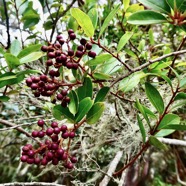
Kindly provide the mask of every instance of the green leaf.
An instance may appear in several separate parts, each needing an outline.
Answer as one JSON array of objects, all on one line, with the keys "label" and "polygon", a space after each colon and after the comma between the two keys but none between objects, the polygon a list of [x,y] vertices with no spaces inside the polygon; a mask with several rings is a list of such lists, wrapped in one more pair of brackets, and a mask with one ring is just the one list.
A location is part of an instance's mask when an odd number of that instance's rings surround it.
[{"label": "green leaf", "polygon": [[186,99],[186,93],[182,92],[179,93],[175,96],[174,101],[184,99]]},{"label": "green leaf", "polygon": [[130,24],[141,25],[143,25],[154,24],[167,22],[167,19],[161,14],[160,13],[149,10],[145,10],[143,11],[139,11],[135,13],[134,13],[130,16],[129,17],[127,22]]},{"label": "green leaf", "polygon": [[171,12],[170,8],[166,1],[167,0],[156,1],[158,0],[138,0],[138,1],[147,7],[159,12],[165,13],[167,14]]},{"label": "green leaf", "polygon": [[11,44],[10,51],[11,54],[15,56],[17,56],[22,49],[21,46],[21,42],[20,44],[19,40],[15,39]]},{"label": "green leaf", "polygon": [[120,4],[116,6],[109,14],[104,21],[99,33],[99,39],[100,37],[108,26],[110,22],[118,11],[120,7]]},{"label": "green leaf", "polygon": [[163,128],[164,126],[172,124],[179,124],[180,122],[180,117],[178,115],[174,114],[166,114],[161,121],[157,129],[159,130]]},{"label": "green leaf", "polygon": [[169,129],[162,129],[154,135],[157,137],[163,137],[169,135],[174,132],[175,132],[175,130]]},{"label": "green leaf", "polygon": [[20,58],[20,63],[22,64],[31,62],[37,60],[43,56],[44,55],[43,52],[33,52],[31,53],[26,56],[22,58]]},{"label": "green leaf", "polygon": [[130,2],[130,0],[123,0],[124,10],[125,12],[129,6]]},{"label": "green leaf", "polygon": [[94,57],[96,58],[89,60],[90,61],[86,62],[86,65],[91,66],[93,66],[104,63],[106,61],[112,58],[112,55],[110,54],[99,54],[101,55]]},{"label": "green leaf", "polygon": [[178,11],[177,10],[181,12],[184,12],[186,9],[186,0],[166,0],[167,2],[174,11]]},{"label": "green leaf", "polygon": [[68,95],[70,98],[70,102],[68,106],[70,112],[74,115],[77,113],[79,104],[78,97],[75,91],[73,90],[72,89]]},{"label": "green leaf", "polygon": [[156,115],[148,108],[143,105],[142,104],[143,109],[148,116],[152,118],[157,119]]},{"label": "green leaf", "polygon": [[94,34],[94,28],[91,20],[89,16],[79,9],[77,8],[72,8],[71,10],[71,14],[76,20],[81,27],[84,31],[85,33],[88,37],[92,37]]},{"label": "green leaf", "polygon": [[88,97],[92,98],[93,90],[92,82],[90,78],[86,77],[85,78],[83,84],[83,86],[79,87],[78,86],[77,93],[79,100],[80,101],[85,98]]},{"label": "green leaf", "polygon": [[105,100],[105,98],[107,95],[110,89],[109,87],[104,87],[100,89],[95,98],[95,102],[94,100],[95,104],[97,102],[101,102]]},{"label": "green leaf", "polygon": [[82,120],[89,111],[91,108],[93,104],[93,101],[89,98],[91,97],[88,97],[84,98],[84,99],[80,101],[79,106],[79,108],[77,114],[75,116],[75,121],[76,123]]},{"label": "green leaf", "polygon": [[156,88],[149,83],[146,82],[145,85],[145,91],[148,98],[152,104],[160,114],[162,114],[164,110],[164,103],[162,98],[160,94]]},{"label": "green leaf", "polygon": [[176,125],[173,124],[169,124],[171,125],[167,125],[162,128],[165,129],[171,129],[185,131],[186,129],[186,125],[174,124]]},{"label": "green leaf", "polygon": [[121,81],[120,80],[119,86],[119,90],[124,91],[122,92],[127,92],[131,90],[135,87],[137,86],[140,81],[140,78],[142,78],[146,76],[147,75],[143,72],[138,72],[134,73],[131,75],[125,78]]},{"label": "green leaf", "polygon": [[146,134],[144,126],[139,115],[137,115],[138,124],[139,124],[140,131],[142,135],[143,143],[147,142],[146,141]]},{"label": "green leaf", "polygon": [[70,122],[74,122],[74,116],[70,112],[68,108],[69,107],[65,107],[65,108],[60,105],[57,105],[53,107],[52,112],[53,115],[55,119],[60,120],[64,119],[65,118],[69,120]]},{"label": "green leaf", "polygon": [[181,78],[180,85],[179,87],[182,87],[186,85],[186,78],[185,76],[182,80]]},{"label": "green leaf", "polygon": [[132,36],[133,34],[133,32],[127,32],[120,38],[117,48],[117,52],[118,52],[122,49]]},{"label": "green leaf", "polygon": [[17,78],[16,76],[17,75],[11,72],[7,72],[5,73],[0,75],[0,82],[3,81],[4,81]]},{"label": "green leaf", "polygon": [[157,148],[161,150],[167,150],[167,146],[161,142],[155,137],[154,136],[150,136],[149,139],[149,143]]},{"label": "green leaf", "polygon": [[22,58],[33,52],[38,51],[40,51],[42,45],[40,44],[34,44],[36,45],[32,45],[23,49],[18,55],[17,57],[20,58]]},{"label": "green leaf", "polygon": [[96,8],[93,8],[89,10],[88,15],[90,18],[92,22],[94,29],[96,29],[98,20],[98,13]]},{"label": "green leaf", "polygon": [[108,80],[112,78],[113,77],[107,74],[101,73],[96,73],[96,71],[93,75],[94,78],[98,80]]},{"label": "green leaf", "polygon": [[0,101],[3,102],[7,102],[10,98],[11,97],[5,96],[0,96]]},{"label": "green leaf", "polygon": [[144,109],[142,108],[144,108],[139,101],[140,100],[136,100],[136,106],[143,116],[144,118],[147,122],[150,128],[150,122],[148,117]]},{"label": "green leaf", "polygon": [[86,118],[86,122],[89,124],[93,124],[97,122],[100,118],[103,112],[105,107],[103,102],[98,102],[94,104],[87,114]]},{"label": "green leaf", "polygon": [[15,56],[9,53],[5,53],[4,56],[6,61],[9,68],[9,69],[13,69],[20,65],[20,63],[19,59]]}]

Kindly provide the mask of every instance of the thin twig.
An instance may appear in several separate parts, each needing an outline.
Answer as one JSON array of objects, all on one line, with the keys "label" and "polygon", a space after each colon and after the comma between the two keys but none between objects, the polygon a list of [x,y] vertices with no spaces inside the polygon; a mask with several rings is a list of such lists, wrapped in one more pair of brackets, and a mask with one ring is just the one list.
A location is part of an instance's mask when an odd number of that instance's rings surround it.
[{"label": "thin twig", "polygon": [[[32,137],[31,134],[30,134],[24,130],[24,129],[20,127],[16,127],[15,129],[22,133],[31,138],[40,144],[41,142],[38,140]],[[12,127],[16,126],[14,125],[16,124],[13,124],[6,120],[0,119],[0,123],[7,126]]]},{"label": "thin twig", "polygon": [[179,55],[186,53],[186,50],[182,50],[174,52],[173,52],[162,56],[157,58],[153,60],[150,60],[142,65],[139,66],[133,69],[131,69],[133,70],[124,75],[119,77],[113,81],[113,83],[109,86],[112,87],[118,82],[124,78],[127,77],[132,74],[143,69],[156,62],[160,61],[164,59],[172,56]]},{"label": "thin twig", "polygon": [[185,146],[186,148],[186,141],[175,139],[166,138],[162,138],[158,137],[160,138],[156,138],[163,143],[171,145],[176,145]]},{"label": "thin twig", "polygon": [[11,44],[10,39],[9,25],[9,19],[7,7],[6,2],[7,1],[3,0],[5,14],[6,20],[7,33],[8,39],[6,48],[7,50],[10,46],[10,42]]}]

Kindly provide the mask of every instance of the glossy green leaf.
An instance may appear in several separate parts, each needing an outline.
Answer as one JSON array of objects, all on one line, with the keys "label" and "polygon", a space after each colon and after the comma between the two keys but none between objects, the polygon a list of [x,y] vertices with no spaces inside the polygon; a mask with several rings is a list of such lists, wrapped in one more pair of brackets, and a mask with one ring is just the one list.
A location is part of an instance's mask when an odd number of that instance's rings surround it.
[{"label": "glossy green leaf", "polygon": [[112,78],[112,76],[106,74],[100,73],[96,73],[96,71],[93,75],[94,78],[98,80],[108,80]]},{"label": "glossy green leaf", "polygon": [[9,68],[9,69],[13,69],[20,65],[20,63],[19,59],[15,56],[9,53],[5,53],[4,56],[6,61]]},{"label": "glossy green leaf", "polygon": [[7,102],[10,98],[11,97],[5,96],[0,96],[0,101],[3,102]]},{"label": "glossy green leaf", "polygon": [[4,81],[17,78],[16,75],[16,74],[9,72],[7,72],[1,75],[0,76],[0,81]]},{"label": "glossy green leaf", "polygon": [[10,49],[10,53],[15,56],[17,56],[22,49],[21,46],[21,42],[20,44],[19,40],[15,39],[16,40],[12,41]]},{"label": "glossy green leaf", "polygon": [[68,95],[70,98],[70,102],[68,106],[70,112],[74,115],[77,113],[79,104],[78,97],[75,91],[73,90],[72,89]]},{"label": "glossy green leaf", "polygon": [[103,112],[105,107],[103,102],[98,102],[94,104],[87,114],[86,118],[86,122],[89,124],[93,124],[97,122],[100,118]]},{"label": "glossy green leaf", "polygon": [[162,128],[165,129],[171,129],[176,130],[185,131],[186,129],[186,125],[174,124],[169,124],[171,125],[167,125]]},{"label": "glossy green leaf", "polygon": [[145,83],[145,91],[148,98],[152,104],[160,114],[162,114],[164,110],[164,103],[162,98],[160,94],[156,88],[149,83],[147,83],[149,82]]},{"label": "glossy green leaf", "polygon": [[84,79],[83,86],[79,87],[78,86],[77,93],[79,100],[80,101],[85,98],[88,97],[92,98],[93,90],[92,82],[90,78],[86,77]]},{"label": "glossy green leaf", "polygon": [[146,74],[142,72],[137,72],[133,74],[128,77],[124,78],[121,82],[120,80],[119,86],[119,90],[124,91],[122,92],[127,92],[131,90],[135,87],[137,86],[140,81],[140,79],[146,76]]},{"label": "glossy green leaf", "polygon": [[17,56],[18,58],[22,58],[33,52],[40,51],[42,45],[40,44],[34,44],[36,45],[32,45],[28,47],[27,47],[20,51],[20,52]]},{"label": "glossy green leaf", "polygon": [[175,130],[169,129],[162,129],[154,135],[157,137],[162,137],[172,134],[174,131],[175,133]]},{"label": "glossy green leaf", "polygon": [[138,125],[139,125],[140,131],[142,135],[143,143],[147,142],[146,141],[146,134],[144,126],[139,115],[137,115]]},{"label": "glossy green leaf", "polygon": [[161,1],[153,0],[138,0],[138,1],[147,7],[159,12],[165,13],[167,14],[171,12],[170,8],[166,1],[167,0],[159,0]]},{"label": "glossy green leaf", "polygon": [[115,15],[118,11],[120,7],[120,5],[117,5],[109,14],[104,21],[102,26],[101,27],[99,34],[99,39],[100,37],[108,26],[110,22],[114,17]]},{"label": "glossy green leaf", "polygon": [[88,15],[90,18],[92,22],[94,29],[96,29],[98,20],[98,13],[96,8],[93,8],[89,10]]},{"label": "glossy green leaf", "polygon": [[135,13],[134,13],[129,17],[127,22],[130,24],[138,25],[142,25],[155,24],[167,22],[166,16],[165,18],[161,13],[160,15],[160,13],[149,10],[145,10],[143,11],[139,11]]},{"label": "glossy green leaf", "polygon": [[143,116],[144,118],[147,122],[150,127],[150,122],[148,116],[145,111],[143,107],[139,101],[140,100],[136,100],[136,106],[137,108]]},{"label": "glossy green leaf", "polygon": [[179,93],[175,96],[174,101],[184,99],[186,99],[186,93],[182,92]]},{"label": "glossy green leaf", "polygon": [[186,0],[166,0],[167,2],[173,10],[179,10],[177,11],[184,12],[186,9]]},{"label": "glossy green leaf", "polygon": [[104,87],[100,89],[95,98],[95,102],[94,100],[95,104],[96,102],[100,102],[104,101],[106,97],[109,92],[110,88],[108,87]]},{"label": "glossy green leaf", "polygon": [[68,107],[65,107],[65,108],[60,105],[57,105],[53,107],[52,112],[53,115],[55,119],[60,120],[64,119],[64,118],[69,120],[70,122],[74,122],[74,118],[73,114],[69,111]]},{"label": "glossy green leaf", "polygon": [[167,150],[167,146],[161,142],[155,137],[154,136],[150,136],[149,139],[149,143],[155,147],[161,150]]},{"label": "glossy green leaf", "polygon": [[150,44],[153,45],[155,44],[154,37],[153,33],[154,33],[152,28],[150,28],[148,32]]},{"label": "glossy green leaf", "polygon": [[117,52],[119,52],[126,44],[132,36],[133,34],[133,32],[127,32],[120,38],[117,48]]},{"label": "glossy green leaf", "polygon": [[157,129],[159,130],[163,128],[164,126],[172,124],[179,124],[180,122],[180,117],[178,115],[174,114],[166,114],[161,121]]},{"label": "glossy green leaf", "polygon": [[43,52],[33,52],[31,53],[26,56],[22,58],[20,58],[20,63],[22,64],[31,62],[37,60],[43,56],[44,55]]},{"label": "glossy green leaf", "polygon": [[90,61],[86,62],[86,65],[91,66],[93,66],[104,63],[106,61],[112,58],[112,55],[110,54],[99,54],[101,55],[94,57],[96,58],[89,60]]},{"label": "glossy green leaf", "polygon": [[93,101],[89,98],[91,97],[88,97],[84,98],[84,99],[80,101],[79,106],[79,108],[77,114],[75,116],[75,121],[76,123],[82,120],[89,111],[91,108],[93,104]]},{"label": "glossy green leaf", "polygon": [[72,8],[71,10],[71,14],[76,20],[81,27],[84,31],[85,33],[88,37],[92,37],[94,34],[94,27],[90,18],[90,17],[78,8]]},{"label": "glossy green leaf", "polygon": [[142,104],[143,109],[148,116],[152,118],[157,119],[156,115],[148,108],[143,105]]}]

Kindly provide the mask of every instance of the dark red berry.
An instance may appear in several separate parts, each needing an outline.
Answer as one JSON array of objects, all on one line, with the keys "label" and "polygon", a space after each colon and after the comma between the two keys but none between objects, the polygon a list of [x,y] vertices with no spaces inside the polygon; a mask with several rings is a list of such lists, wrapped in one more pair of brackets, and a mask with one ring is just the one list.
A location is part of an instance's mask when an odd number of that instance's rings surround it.
[{"label": "dark red berry", "polygon": [[72,69],[73,69],[77,70],[78,68],[78,63],[73,63]]},{"label": "dark red berry", "polygon": [[60,76],[60,72],[58,71],[59,70],[55,71],[55,77],[59,77]]},{"label": "dark red berry", "polygon": [[77,158],[74,156],[73,155],[70,159],[70,160],[72,163],[76,163],[77,162]]},{"label": "dark red berry", "polygon": [[87,43],[86,39],[82,38],[80,41],[81,44],[85,46],[86,42]]},{"label": "dark red berry", "polygon": [[71,29],[69,29],[68,32],[69,35],[75,32]]},{"label": "dark red berry", "polygon": [[73,63],[72,62],[68,62],[66,65],[66,66],[68,69],[72,69],[73,67]]},{"label": "dark red berry", "polygon": [[57,94],[57,98],[58,100],[62,100],[63,99],[63,95],[61,94]]},{"label": "dark red berry", "polygon": [[28,156],[24,155],[22,155],[20,159],[22,162],[27,162]]},{"label": "dark red berry", "polygon": [[41,165],[42,165],[46,166],[48,163],[48,161],[46,157],[44,157],[41,161]]},{"label": "dark red berry", "polygon": [[67,104],[68,103],[70,102],[70,97],[65,97],[64,100]]},{"label": "dark red berry", "polygon": [[43,127],[44,123],[45,124],[44,120],[40,119],[41,120],[38,120],[37,124],[39,125],[37,126]]},{"label": "dark red berry", "polygon": [[36,97],[40,97],[40,93],[39,92],[35,92],[34,95]]},{"label": "dark red berry", "polygon": [[60,128],[56,127],[54,129],[54,133],[57,134],[61,133],[60,132]]},{"label": "dark red berry", "polygon": [[92,44],[91,43],[87,43],[85,47],[86,47],[87,51],[88,50],[92,49]]},{"label": "dark red berry", "polygon": [[34,83],[32,83],[31,88],[32,90],[36,90],[38,88],[38,84]]},{"label": "dark red berry", "polygon": [[61,148],[60,147],[57,151],[57,154],[58,156],[62,156],[64,154],[64,150]]},{"label": "dark red berry", "polygon": [[61,91],[61,93],[64,97],[65,96],[67,95],[68,91],[64,89]]},{"label": "dark red berry", "polygon": [[83,56],[83,52],[78,50],[77,50],[75,54],[76,57],[81,58]]},{"label": "dark red berry", "polygon": [[53,165],[57,165],[59,161],[57,158],[53,158],[52,163]]},{"label": "dark red berry", "polygon": [[33,157],[35,154],[36,153],[32,150],[29,150],[27,154],[28,154],[29,157]]},{"label": "dark red berry", "polygon": [[77,39],[76,38],[76,34],[75,33],[71,33],[69,36],[71,40]]},{"label": "dark red berry", "polygon": [[48,51],[48,46],[43,45],[41,48],[41,51],[46,52]]},{"label": "dark red berry", "polygon": [[89,57],[95,58],[96,57],[96,53],[92,51],[89,51],[88,54]]},{"label": "dark red berry", "polygon": [[55,53],[55,55],[59,57],[61,55],[61,51],[59,50],[58,49]]},{"label": "dark red berry", "polygon": [[64,153],[61,158],[62,160],[66,160],[68,157],[67,153]]},{"label": "dark red berry", "polygon": [[52,128],[48,128],[46,131],[46,135],[50,136],[51,135],[53,134],[53,129]]},{"label": "dark red berry", "polygon": [[38,83],[39,87],[44,87],[45,85],[46,84],[42,81],[41,81]]},{"label": "dark red berry", "polygon": [[48,161],[52,160],[52,159],[54,155],[52,152],[48,151],[46,155],[47,160],[50,160]]},{"label": "dark red berry", "polygon": [[74,166],[71,162],[67,162],[66,166],[65,167],[69,169],[73,169],[74,167]]},{"label": "dark red berry", "polygon": [[41,138],[43,138],[45,135],[44,131],[39,131],[38,133],[38,137]]},{"label": "dark red berry", "polygon": [[58,142],[58,135],[56,134],[54,135],[52,135],[51,138],[53,142]]},{"label": "dark red berry", "polygon": [[53,52],[50,52],[46,55],[50,58],[55,58],[56,56],[57,55]]},{"label": "dark red berry", "polygon": [[60,39],[58,40],[61,45],[63,45],[65,43],[64,39]]},{"label": "dark red berry", "polygon": [[47,60],[46,63],[47,66],[52,66],[53,65],[53,61],[51,60]]},{"label": "dark red berry", "polygon": [[67,61],[67,56],[64,54],[62,54],[61,57],[61,62],[64,63]]},{"label": "dark red berry", "polygon": [[68,55],[71,56],[73,56],[74,55],[74,51],[70,49],[68,51]]},{"label": "dark red berry", "polygon": [[56,71],[54,70],[50,70],[49,73],[50,76],[54,77],[56,73]]},{"label": "dark red berry", "polygon": [[66,125],[62,125],[60,128],[60,129],[62,132],[66,132],[67,128],[67,126]]},{"label": "dark red berry", "polygon": [[51,145],[52,150],[57,150],[58,148],[58,144],[56,143],[52,143],[52,147]]},{"label": "dark red berry", "polygon": [[22,148],[23,152],[28,152],[30,148],[28,147],[30,146],[25,146]]},{"label": "dark red berry", "polygon": [[69,133],[68,132],[64,132],[63,134],[62,132],[62,138],[67,139],[69,137]]},{"label": "dark red berry", "polygon": [[69,138],[74,138],[75,137],[75,133],[76,132],[72,131],[70,132],[69,133]]},{"label": "dark red berry", "polygon": [[34,158],[33,157],[31,158],[27,158],[27,163],[29,164],[33,164],[34,162]]},{"label": "dark red berry", "polygon": [[26,146],[30,149],[32,149],[34,147],[30,144],[26,144]]},{"label": "dark red berry", "polygon": [[83,45],[79,45],[77,48],[77,50],[82,51],[83,51],[84,47]]},{"label": "dark red berry", "polygon": [[32,79],[31,78],[27,78],[26,81],[27,86],[29,86],[29,88],[32,84]]},{"label": "dark red berry", "polygon": [[[44,82],[46,82],[47,78],[48,77],[44,74],[40,75],[40,80]],[[52,60],[51,59],[51,61],[52,61]]]},{"label": "dark red berry", "polygon": [[64,100],[61,102],[61,106],[65,108],[66,106],[67,108],[67,104]]},{"label": "dark red berry", "polygon": [[49,46],[48,48],[48,52],[53,52],[54,51],[54,47],[53,46]]},{"label": "dark red berry", "polygon": [[41,161],[39,157],[35,157],[37,158],[34,158],[34,163],[37,165],[39,165]]},{"label": "dark red berry", "polygon": [[40,77],[33,77],[32,80],[33,83],[38,83],[40,81]]},{"label": "dark red berry", "polygon": [[38,131],[33,131],[32,133],[32,137],[35,137],[33,138],[38,137]]},{"label": "dark red berry", "polygon": [[58,35],[56,38],[58,41],[63,38],[61,35]]},{"label": "dark red berry", "polygon": [[53,128],[58,127],[58,123],[54,121],[54,122],[51,123],[51,127]]},{"label": "dark red berry", "polygon": [[59,49],[61,48],[61,44],[60,43],[56,43],[54,46]]}]

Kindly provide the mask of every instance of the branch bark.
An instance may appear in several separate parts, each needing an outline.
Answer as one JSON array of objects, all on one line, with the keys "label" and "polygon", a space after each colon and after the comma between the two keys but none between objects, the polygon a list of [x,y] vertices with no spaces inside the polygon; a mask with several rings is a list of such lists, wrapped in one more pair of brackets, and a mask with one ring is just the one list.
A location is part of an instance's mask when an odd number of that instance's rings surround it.
[{"label": "branch bark", "polygon": [[186,148],[186,141],[175,139],[166,138],[162,138],[158,137],[160,138],[156,138],[163,143],[171,145],[176,145],[185,146]]},{"label": "branch bark", "polygon": [[[110,164],[109,168],[107,172],[107,175],[105,175],[105,176],[101,182],[100,182],[99,186],[107,186],[110,180],[112,175],[115,171],[118,164],[123,154],[123,151],[118,151],[115,156],[111,163]],[[107,176],[108,174],[110,176]]]}]

